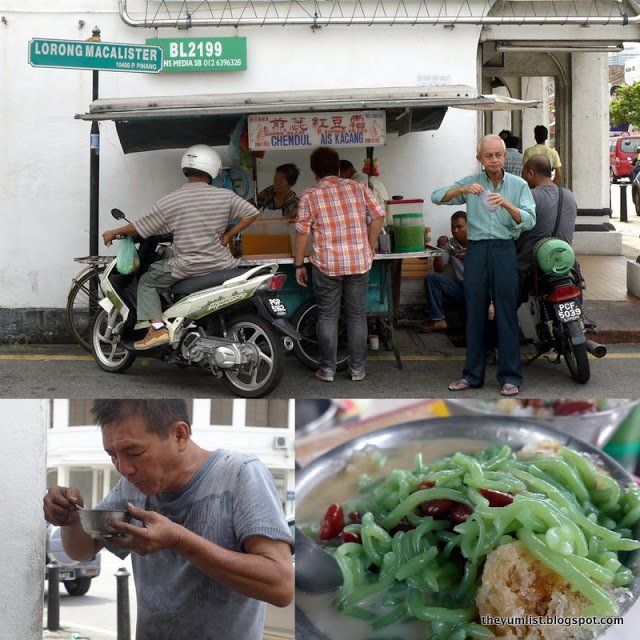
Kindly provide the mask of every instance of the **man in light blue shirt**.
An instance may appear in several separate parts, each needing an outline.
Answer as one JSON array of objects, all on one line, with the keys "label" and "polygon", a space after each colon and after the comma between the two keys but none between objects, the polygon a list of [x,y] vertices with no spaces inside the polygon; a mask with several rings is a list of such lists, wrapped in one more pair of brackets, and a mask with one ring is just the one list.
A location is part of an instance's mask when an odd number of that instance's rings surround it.
[{"label": "man in light blue shirt", "polygon": [[485,332],[489,302],[494,301],[498,335],[498,363],[497,378],[501,386],[501,396],[516,396],[522,383],[517,313],[518,297],[518,283],[515,241],[523,230],[530,230],[535,225],[535,204],[527,183],[521,178],[503,171],[506,152],[504,141],[498,135],[487,135],[479,140],[476,157],[484,169],[479,173],[468,176],[449,186],[434,190],[431,199],[434,204],[467,205],[468,229],[468,246],[465,258],[465,272],[464,287],[467,318],[466,334],[467,348],[463,377],[449,385],[449,390],[456,391],[481,387],[484,383],[486,350],[485,345]]}]

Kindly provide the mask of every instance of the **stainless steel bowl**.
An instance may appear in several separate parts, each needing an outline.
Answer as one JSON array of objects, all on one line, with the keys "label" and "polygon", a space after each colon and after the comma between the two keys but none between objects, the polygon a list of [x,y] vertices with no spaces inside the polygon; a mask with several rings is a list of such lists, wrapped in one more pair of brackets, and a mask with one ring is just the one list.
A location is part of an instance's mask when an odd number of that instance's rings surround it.
[{"label": "stainless steel bowl", "polygon": [[129,523],[131,519],[131,515],[127,511],[115,510],[95,510],[83,509],[78,511],[82,527],[88,534],[95,538],[103,538],[116,536],[120,533],[107,522],[110,520]]},{"label": "stainless steel bowl", "polygon": [[339,403],[335,400],[325,399],[302,399],[295,402],[295,427],[296,433],[302,434],[306,434],[322,427],[326,428],[333,424]]},{"label": "stainless steel bowl", "polygon": [[[601,447],[609,440],[616,428],[625,418],[638,401],[620,400],[613,399],[608,401],[613,405],[608,410],[572,416],[531,417],[512,415],[516,418],[550,426],[564,433]],[[473,399],[449,399],[445,401],[451,416],[470,415],[480,416],[497,415],[504,415],[504,413],[497,413],[493,408],[495,402]]]},{"label": "stainless steel bowl", "polygon": [[[517,449],[528,444],[536,444],[552,439],[598,461],[618,483],[625,485],[633,482],[632,477],[614,460],[595,447],[582,440],[542,424],[506,416],[488,416],[484,415],[462,416],[424,420],[400,424],[356,438],[324,454],[296,473],[296,502],[298,506],[304,504],[305,497],[317,486],[344,469],[354,454],[369,445],[384,449],[393,449],[415,443],[427,444],[434,440],[466,439],[491,443],[503,443]],[[626,564],[633,569],[636,579],[631,589],[631,596],[620,603],[620,614],[624,615],[640,597],[640,550],[628,554]],[[296,640],[345,640],[342,638],[328,638],[313,625],[299,608],[296,612]],[[636,538],[640,538],[640,524],[633,533]]]}]

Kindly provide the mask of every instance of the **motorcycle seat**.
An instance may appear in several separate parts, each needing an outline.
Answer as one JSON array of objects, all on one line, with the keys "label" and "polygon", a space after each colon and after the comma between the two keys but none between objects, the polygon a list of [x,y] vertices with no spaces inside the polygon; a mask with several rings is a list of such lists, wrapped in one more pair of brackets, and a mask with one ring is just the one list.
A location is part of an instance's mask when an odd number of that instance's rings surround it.
[{"label": "motorcycle seat", "polygon": [[241,275],[247,271],[247,268],[233,268],[231,269],[213,271],[202,275],[189,278],[179,281],[171,287],[171,293],[176,301],[198,290],[202,290],[220,285],[230,279]]}]

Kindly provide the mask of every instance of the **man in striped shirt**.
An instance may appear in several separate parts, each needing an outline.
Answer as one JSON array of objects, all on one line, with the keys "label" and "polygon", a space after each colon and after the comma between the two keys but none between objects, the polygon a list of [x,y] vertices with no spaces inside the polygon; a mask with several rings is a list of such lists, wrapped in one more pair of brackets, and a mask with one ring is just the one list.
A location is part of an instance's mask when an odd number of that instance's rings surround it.
[{"label": "man in striped shirt", "polygon": [[313,232],[313,250],[310,258],[312,283],[318,307],[317,333],[321,357],[320,366],[315,375],[321,380],[332,383],[336,369],[340,304],[343,297],[348,332],[349,368],[352,381],[364,380],[367,348],[366,300],[369,276],[376,242],[384,221],[385,211],[373,192],[360,182],[339,178],[340,162],[338,152],[328,147],[319,147],[311,154],[310,166],[317,180],[316,184],[304,192],[300,198],[296,223],[295,259],[296,281],[302,286],[307,286],[308,275],[304,263],[305,250],[309,233]]},{"label": "man in striped shirt", "polygon": [[[188,181],[177,190],[160,199],[147,214],[135,222],[103,234],[104,242],[108,247],[117,235],[139,236],[146,238],[152,235],[173,234],[174,255],[167,259],[153,262],[146,273],[139,280],[137,294],[137,321],[149,320],[151,324],[146,337],[133,343],[136,349],[143,350],[169,344],[169,335],[162,318],[160,291],[170,289],[172,285],[181,280],[215,271],[234,268],[240,261],[230,253],[229,246],[230,240],[253,222],[260,213],[256,208],[230,190],[209,186],[221,167],[220,155],[206,145],[195,145],[186,150],[180,165]],[[231,229],[225,230],[233,218],[238,221]]]}]

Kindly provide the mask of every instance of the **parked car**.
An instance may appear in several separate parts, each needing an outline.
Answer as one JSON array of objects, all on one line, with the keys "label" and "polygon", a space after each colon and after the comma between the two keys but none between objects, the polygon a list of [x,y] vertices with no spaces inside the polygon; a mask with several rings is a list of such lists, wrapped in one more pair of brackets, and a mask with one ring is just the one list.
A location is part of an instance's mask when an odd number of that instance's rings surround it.
[{"label": "parked car", "polygon": [[[85,561],[77,561],[70,558],[64,551],[59,527],[47,523],[46,540],[46,564],[55,559],[60,565],[59,580],[64,583],[65,588],[70,596],[80,596],[86,594],[90,587],[92,579],[100,574],[100,555],[98,554]],[[45,565],[45,579],[48,578],[48,571]]]},{"label": "parked car", "polygon": [[[293,601],[286,607],[282,608],[267,603],[266,611],[263,640],[294,640],[295,636],[295,605]],[[295,520],[294,516],[290,516],[287,519],[292,536],[296,534],[294,532]],[[295,568],[295,553],[292,557]]]},{"label": "parked car", "polygon": [[633,166],[632,161],[636,158],[640,144],[640,136],[632,136],[624,134],[610,139],[609,159],[610,169],[610,180],[612,184],[616,183],[622,178],[628,178],[632,172]]}]

